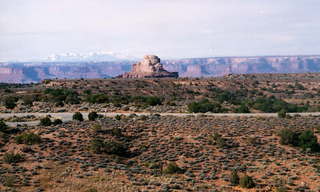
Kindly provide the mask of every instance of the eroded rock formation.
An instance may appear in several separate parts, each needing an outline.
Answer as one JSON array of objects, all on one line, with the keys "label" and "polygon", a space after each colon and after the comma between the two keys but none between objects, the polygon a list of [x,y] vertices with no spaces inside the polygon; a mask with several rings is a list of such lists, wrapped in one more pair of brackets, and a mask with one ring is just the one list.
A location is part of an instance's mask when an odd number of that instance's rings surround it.
[{"label": "eroded rock formation", "polygon": [[168,77],[177,78],[178,76],[178,72],[169,72],[164,69],[162,64],[160,58],[154,55],[145,55],[144,60],[136,64],[133,64],[132,71],[130,72],[125,73],[117,77],[122,78],[161,78]]}]

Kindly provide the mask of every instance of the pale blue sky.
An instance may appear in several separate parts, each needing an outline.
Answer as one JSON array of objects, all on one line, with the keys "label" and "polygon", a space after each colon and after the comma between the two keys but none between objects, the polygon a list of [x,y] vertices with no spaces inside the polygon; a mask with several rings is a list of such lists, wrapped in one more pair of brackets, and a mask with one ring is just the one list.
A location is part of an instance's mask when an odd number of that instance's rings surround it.
[{"label": "pale blue sky", "polygon": [[135,56],[140,57],[146,54],[156,54],[163,58],[182,58],[216,56],[275,55],[310,54],[320,54],[320,0],[0,0],[0,60],[18,60],[43,58],[53,53],[61,53],[68,52],[85,53],[93,51],[111,51],[129,54]]}]

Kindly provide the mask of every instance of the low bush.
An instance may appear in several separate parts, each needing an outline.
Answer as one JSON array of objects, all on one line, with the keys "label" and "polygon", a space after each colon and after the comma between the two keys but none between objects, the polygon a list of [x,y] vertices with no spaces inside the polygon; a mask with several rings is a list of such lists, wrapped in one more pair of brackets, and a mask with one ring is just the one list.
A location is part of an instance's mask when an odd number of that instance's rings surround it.
[{"label": "low bush", "polygon": [[206,98],[205,100],[204,100],[197,102],[190,103],[188,106],[188,111],[192,113],[204,113],[208,112],[219,113],[225,112],[225,111],[221,106],[220,104],[216,103],[209,102]]},{"label": "low bush", "polygon": [[240,184],[239,183],[240,179],[237,171],[235,170],[234,169],[231,173],[230,177],[230,181],[232,185],[236,186]]},{"label": "low bush", "polygon": [[290,145],[298,147],[300,147],[304,150],[311,150],[312,152],[316,152],[320,151],[320,145],[318,142],[316,135],[310,130],[306,130],[301,132],[292,130],[290,129],[282,129],[279,133],[280,139],[280,143],[284,145]]},{"label": "low bush", "polygon": [[285,110],[282,110],[277,113],[277,114],[279,118],[286,118],[287,116],[287,114]]},{"label": "low bush", "polygon": [[8,130],[8,126],[6,124],[3,120],[0,120],[0,132],[4,132]]},{"label": "low bush", "polygon": [[172,162],[171,161],[163,171],[163,173],[168,174],[175,174],[175,173],[179,174],[184,173],[184,170],[177,165],[176,163]]},{"label": "low bush", "polygon": [[47,116],[47,117],[40,119],[40,125],[45,126],[51,126],[52,124],[52,123],[51,119]]},{"label": "low bush", "polygon": [[93,152],[99,154],[104,153],[117,155],[122,156],[126,156],[128,153],[128,148],[123,144],[119,142],[111,141],[106,141],[99,139],[93,139],[91,142],[90,147]]},{"label": "low bush", "polygon": [[90,112],[88,115],[89,122],[90,121],[94,121],[100,116],[96,113],[98,112]]},{"label": "low bush", "polygon": [[64,122],[60,119],[56,119],[51,123],[54,125],[58,125],[63,123]]},{"label": "low bush", "polygon": [[15,137],[15,140],[17,144],[25,144],[30,145],[37,144],[41,142],[41,137],[38,135],[34,133],[24,133],[20,135]]},{"label": "low bush", "polygon": [[10,164],[22,162],[24,159],[23,155],[22,155],[18,153],[5,153],[3,157],[3,161],[6,163]]},{"label": "low bush", "polygon": [[247,175],[245,175],[241,177],[239,181],[240,186],[243,188],[251,188],[255,187],[255,182],[254,184],[253,178]]},{"label": "low bush", "polygon": [[80,112],[76,112],[75,114],[74,112],[73,119],[74,120],[81,121],[85,120],[83,118],[83,116]]},{"label": "low bush", "polygon": [[4,102],[3,100],[4,106],[8,109],[14,109],[16,107],[16,103],[18,100],[18,98],[14,97],[10,97],[12,96],[4,98]]},{"label": "low bush", "polygon": [[209,144],[216,145],[219,147],[227,147],[226,139],[221,136],[221,135],[217,133],[213,133],[215,134],[209,136],[208,138],[209,142]]}]

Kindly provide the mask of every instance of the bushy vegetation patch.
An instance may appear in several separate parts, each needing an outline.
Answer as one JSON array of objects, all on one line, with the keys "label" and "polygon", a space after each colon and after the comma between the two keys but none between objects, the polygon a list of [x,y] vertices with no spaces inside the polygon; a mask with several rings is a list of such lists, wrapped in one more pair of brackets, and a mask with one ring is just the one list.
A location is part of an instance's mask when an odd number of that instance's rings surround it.
[{"label": "bushy vegetation patch", "polygon": [[90,148],[94,153],[101,154],[101,153],[112,154],[122,156],[127,156],[128,154],[128,148],[122,143],[111,140],[94,139],[91,141]]},{"label": "bushy vegetation patch", "polygon": [[185,172],[182,168],[181,168],[174,162],[170,162],[167,166],[163,171],[163,173],[168,174],[181,174]]},{"label": "bushy vegetation patch", "polygon": [[18,153],[5,153],[3,156],[3,160],[4,162],[9,164],[18,163],[24,161],[24,159],[23,155],[22,155]]},{"label": "bushy vegetation patch", "polygon": [[220,113],[225,112],[225,108],[224,110],[221,105],[217,103],[210,102],[209,100],[205,99],[198,102],[193,102],[188,105],[188,108],[189,112],[194,113],[207,113],[205,112]]},{"label": "bushy vegetation patch", "polygon": [[73,118],[72,116],[73,120],[81,121],[85,120],[83,118],[83,116],[80,112],[76,112],[75,114],[74,112]]},{"label": "bushy vegetation patch", "polygon": [[320,145],[317,140],[317,138],[311,130],[307,130],[300,132],[295,130],[287,129],[282,129],[279,133],[280,139],[280,143],[284,145],[289,145],[297,147],[300,147],[305,150],[309,149],[314,152],[316,152],[320,151]]},{"label": "bushy vegetation patch", "polygon": [[34,133],[23,133],[23,134],[16,136],[15,139],[16,143],[21,144],[25,144],[30,145],[37,144],[41,142],[41,137],[38,135]]}]

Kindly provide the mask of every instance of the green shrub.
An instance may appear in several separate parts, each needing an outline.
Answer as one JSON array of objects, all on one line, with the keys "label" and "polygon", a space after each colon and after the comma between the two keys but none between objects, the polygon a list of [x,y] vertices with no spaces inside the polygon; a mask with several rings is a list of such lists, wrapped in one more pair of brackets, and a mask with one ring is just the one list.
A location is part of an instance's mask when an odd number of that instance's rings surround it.
[{"label": "green shrub", "polygon": [[240,107],[236,108],[235,112],[236,111],[238,113],[250,113],[250,109],[244,104],[241,104]]},{"label": "green shrub", "polygon": [[320,151],[320,144],[318,143],[317,138],[311,130],[306,130],[302,132],[295,131],[288,129],[282,129],[279,134],[280,138],[280,143],[284,145],[290,145],[300,147],[304,150],[310,149],[313,153],[314,152]]},{"label": "green shrub", "polygon": [[207,99],[197,102],[192,102],[192,103],[188,105],[188,111],[194,113],[204,113],[208,112],[219,113],[226,111],[221,107],[221,105],[217,103],[211,103]]},{"label": "green shrub", "polygon": [[88,119],[91,121],[94,121],[100,116],[96,113],[98,112],[90,112],[88,115]]},{"label": "green shrub", "polygon": [[98,192],[98,190],[94,188],[92,188],[85,191],[86,192]]},{"label": "green shrub", "polygon": [[286,111],[284,110],[280,110],[277,115],[278,115],[279,118],[286,118],[287,116]]},{"label": "green shrub", "polygon": [[161,105],[162,103],[161,99],[158,97],[152,96],[150,96],[146,98],[146,103],[151,106]]},{"label": "green shrub", "polygon": [[305,149],[310,149],[312,151],[317,152],[315,151],[320,151],[320,147],[318,143],[317,138],[311,130],[305,130],[307,131],[303,131],[299,136],[299,145],[302,149],[307,150]]},{"label": "green shrub", "polygon": [[18,99],[15,97],[7,97],[5,98],[4,99],[4,106],[8,109],[14,109],[16,107],[16,103]]},{"label": "green shrub", "polygon": [[85,120],[83,118],[83,116],[80,112],[76,112],[75,114],[74,112],[73,119],[74,120],[81,121]]},{"label": "green shrub", "polygon": [[100,139],[93,139],[91,142],[91,143],[90,147],[93,152],[98,154],[102,153],[113,154],[121,156],[126,156],[128,153],[128,148],[123,144],[119,142],[112,141],[104,141]]},{"label": "green shrub", "polygon": [[21,144],[25,144],[30,145],[37,144],[41,142],[41,137],[38,135],[34,133],[24,133],[20,135],[15,137],[15,139],[16,143]]},{"label": "green shrub", "polygon": [[4,132],[8,130],[8,126],[6,124],[3,120],[0,120],[0,132]]},{"label": "green shrub", "polygon": [[6,163],[10,164],[22,162],[24,159],[23,155],[16,153],[5,153],[3,157],[3,161]]},{"label": "green shrub", "polygon": [[120,115],[116,115],[115,118],[115,119],[119,121],[120,119],[121,121],[121,116]]},{"label": "green shrub", "polygon": [[45,102],[46,101],[57,103],[60,105],[64,103],[73,104],[79,104],[81,100],[80,99],[78,93],[70,89],[55,89],[49,88],[44,91],[44,93],[48,96],[45,98]]},{"label": "green shrub", "polygon": [[51,119],[47,116],[47,117],[40,119],[40,125],[45,126],[51,126],[52,124],[52,123]]},{"label": "green shrub", "polygon": [[112,135],[118,137],[122,137],[123,135],[121,129],[117,128],[113,128],[111,131]]},{"label": "green shrub", "polygon": [[176,163],[172,162],[171,161],[163,171],[163,173],[168,174],[175,174],[175,173],[179,174],[184,173],[184,170],[179,167]]},{"label": "green shrub", "polygon": [[101,132],[102,130],[102,126],[99,124],[94,124],[91,128],[93,131],[97,133],[97,132]]},{"label": "green shrub", "polygon": [[108,96],[104,94],[95,94],[91,95],[89,94],[86,99],[87,102],[92,103],[106,103],[110,102],[110,100]]},{"label": "green shrub", "polygon": [[294,131],[290,129],[285,128],[285,129],[280,130],[279,134],[280,138],[280,144],[285,145],[289,145],[298,146],[299,140],[298,142],[299,138],[299,133],[296,131]]},{"label": "green shrub", "polygon": [[239,185],[239,181],[240,179],[237,171],[235,170],[233,170],[230,176],[230,180],[231,184],[236,186]]},{"label": "green shrub", "polygon": [[215,134],[209,136],[208,139],[209,140],[209,144],[216,145],[219,147],[227,147],[226,139],[225,139],[219,134],[217,133],[213,133]]},{"label": "green shrub", "polygon": [[254,184],[253,178],[247,175],[245,175],[241,177],[239,181],[240,186],[243,188],[251,188],[255,187],[255,182]]},{"label": "green shrub", "polygon": [[3,185],[7,187],[13,187],[15,184],[17,179],[15,175],[6,175],[8,176],[3,176]]},{"label": "green shrub", "polygon": [[60,119],[56,119],[51,123],[54,125],[58,125],[63,123],[64,122]]}]

